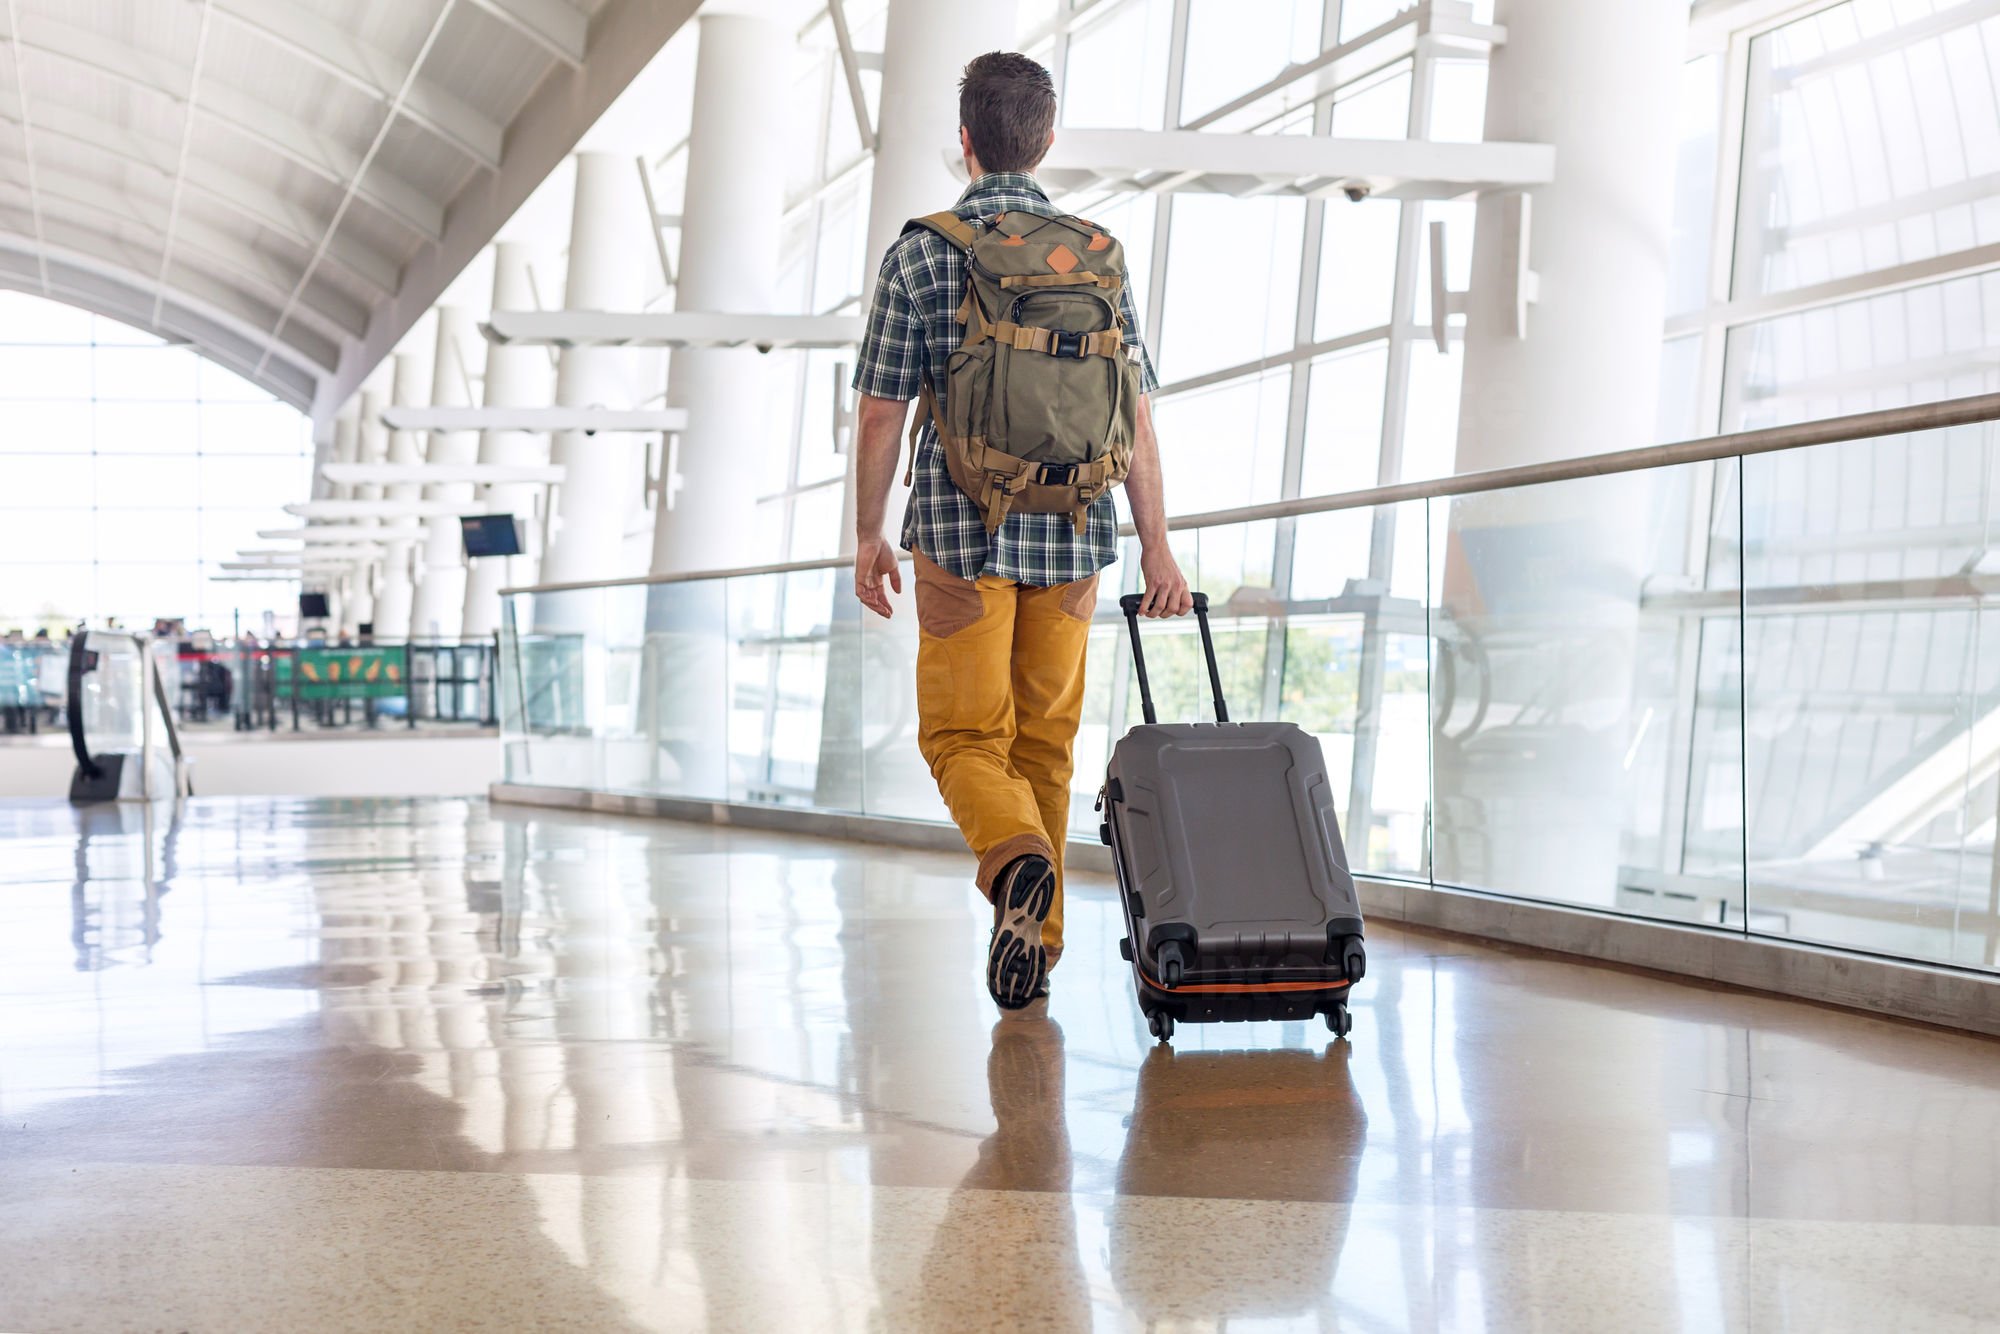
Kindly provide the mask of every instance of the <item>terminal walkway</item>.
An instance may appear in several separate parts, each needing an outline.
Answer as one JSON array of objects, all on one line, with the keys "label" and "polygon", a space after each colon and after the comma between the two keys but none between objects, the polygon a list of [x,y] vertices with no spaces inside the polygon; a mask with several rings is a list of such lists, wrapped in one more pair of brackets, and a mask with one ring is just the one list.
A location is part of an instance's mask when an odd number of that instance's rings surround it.
[{"label": "terminal walkway", "polygon": [[2000,1293],[2000,1044],[1977,1037],[1376,924],[1351,1042],[1331,1044],[1319,1024],[1192,1028],[1157,1049],[1131,999],[1108,885],[1079,876],[1048,1016],[997,1021],[979,980],[984,921],[958,857],[769,833],[492,808],[480,800],[197,799],[173,809],[0,803],[0,1329],[678,1329],[1941,1330],[1987,1328]]}]

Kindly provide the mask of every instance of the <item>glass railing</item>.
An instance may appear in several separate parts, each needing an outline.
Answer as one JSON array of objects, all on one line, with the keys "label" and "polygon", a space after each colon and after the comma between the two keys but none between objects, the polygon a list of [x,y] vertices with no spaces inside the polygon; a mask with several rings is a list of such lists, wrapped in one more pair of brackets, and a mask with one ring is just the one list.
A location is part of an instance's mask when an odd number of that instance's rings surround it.
[{"label": "glass railing", "polygon": [[[2000,619],[1984,605],[2000,585],[1997,395],[1549,465],[1175,519],[1173,541],[1190,581],[1210,595],[1233,717],[1292,720],[1323,742],[1354,867],[1372,874],[1982,969],[2000,969]],[[744,572],[508,592],[501,641],[501,720],[508,782],[768,804],[942,822],[945,814],[915,743],[915,618],[908,565],[888,622],[857,608],[845,563],[821,562]],[[1092,804],[1112,743],[1139,715],[1111,582],[1137,587],[1137,546],[1129,539],[1099,598],[1072,792],[1072,833],[1094,838]],[[1147,656],[1163,721],[1206,716],[1193,623],[1167,623]]]}]

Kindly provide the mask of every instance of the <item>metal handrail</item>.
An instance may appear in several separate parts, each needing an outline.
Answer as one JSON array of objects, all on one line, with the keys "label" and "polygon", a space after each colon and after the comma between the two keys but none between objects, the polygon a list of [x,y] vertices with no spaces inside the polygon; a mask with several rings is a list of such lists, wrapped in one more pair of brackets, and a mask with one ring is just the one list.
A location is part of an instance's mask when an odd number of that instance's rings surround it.
[{"label": "metal handrail", "polygon": [[[1313,497],[1295,498],[1168,518],[1167,529],[1178,532],[1511,489],[1929,430],[2000,421],[2000,393],[1989,393],[1643,447]],[[844,568],[853,562],[852,553],[819,559],[608,580],[538,584],[502,589],[502,595],[677,583]],[[1120,526],[1120,536],[1135,535],[1129,522]]]}]

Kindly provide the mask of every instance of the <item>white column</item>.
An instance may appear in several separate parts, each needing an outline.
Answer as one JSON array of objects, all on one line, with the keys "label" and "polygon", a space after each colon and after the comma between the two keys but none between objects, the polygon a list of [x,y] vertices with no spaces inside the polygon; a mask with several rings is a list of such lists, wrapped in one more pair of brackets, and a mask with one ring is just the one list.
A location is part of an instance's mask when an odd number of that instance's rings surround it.
[{"label": "white column", "polygon": [[[881,260],[908,220],[952,206],[965,187],[948,165],[959,156],[958,81],[964,66],[981,53],[1013,49],[1016,19],[1014,0],[944,4],[923,0],[891,0],[886,21],[877,141],[871,187],[863,284],[865,313]],[[854,538],[854,459],[851,451],[838,541],[843,552],[852,551]],[[900,528],[901,487],[891,495],[887,528],[892,535]]]},{"label": "white column", "polygon": [[[389,399],[378,373],[362,389],[357,427],[357,462],[380,463],[387,460],[388,434],[380,416]],[[374,623],[376,607],[375,590],[380,586],[382,558],[376,557],[356,566],[344,615],[344,628],[351,634],[358,634],[360,625]],[[354,499],[380,500],[385,489],[377,484],[359,484],[350,489]],[[365,526],[380,526],[373,519],[359,521]]]},{"label": "white column", "polygon": [[[524,524],[524,552],[517,558],[490,557],[471,562],[467,577],[461,632],[467,638],[484,638],[499,628],[499,589],[533,582],[535,565],[540,553],[540,502],[547,493],[540,484],[487,484],[479,494],[487,513],[511,513]],[[487,407],[537,407],[549,404],[552,375],[545,347],[528,345],[490,345],[486,354],[483,399]],[[532,247],[514,241],[496,244],[492,304],[494,310],[525,310],[535,306],[530,268],[536,254]],[[548,461],[549,443],[544,435],[522,431],[486,431],[479,440],[478,461],[483,464],[540,466]]]},{"label": "white column", "polygon": [[[381,583],[375,610],[375,635],[378,640],[399,641],[409,638],[414,595],[412,560],[414,543],[406,538],[385,543]],[[431,371],[428,357],[416,351],[398,351],[394,356],[392,400],[397,407],[423,406],[429,400]],[[422,433],[398,430],[389,432],[388,463],[414,465],[423,463]],[[385,489],[390,501],[417,501],[423,497],[421,483],[398,483]],[[392,526],[407,527],[414,521],[407,517],[392,517],[388,521]]]},{"label": "white column", "polygon": [[1507,248],[1501,195],[1485,197],[1479,204],[1467,320],[1458,470],[1507,466],[1651,443],[1655,429],[1670,223],[1676,119],[1687,24],[1683,0],[1641,0],[1619,5],[1579,5],[1570,0],[1502,0],[1497,17],[1509,37],[1491,56],[1485,131],[1488,140],[1550,143],[1556,148],[1556,180],[1533,191],[1529,263],[1539,274],[1539,298],[1527,308],[1527,338],[1514,337],[1514,310],[1503,298]]},{"label": "white column", "polygon": [[[330,597],[329,638],[337,638],[348,632],[350,603],[357,574],[363,572],[357,567],[325,581]],[[358,402],[351,402],[335,416],[333,440],[330,455],[332,462],[345,464],[357,461],[359,447]],[[351,492],[350,486],[329,482],[315,471],[312,498],[347,499]],[[312,544],[302,544],[303,549],[310,550]]]},{"label": "white column", "polygon": [[[1491,55],[1486,138],[1550,143],[1556,150],[1555,181],[1532,192],[1526,263],[1539,274],[1537,301],[1526,308],[1525,337],[1517,336],[1512,274],[1517,257],[1503,195],[1480,200],[1467,309],[1457,469],[1471,472],[1642,445],[1654,440],[1669,236],[1675,124],[1688,14],[1686,0],[1638,0],[1613,6],[1558,0],[1501,0],[1497,16],[1509,39]],[[1612,905],[1635,806],[1631,767],[1645,734],[1631,707],[1639,639],[1638,603],[1649,527],[1662,503],[1661,479],[1637,474],[1466,498],[1450,503],[1449,554],[1439,575],[1447,617],[1489,648],[1479,687],[1490,700],[1478,737],[1457,736],[1436,748],[1438,877],[1508,891]]]},{"label": "white column", "polygon": [[865,286],[870,289],[882,256],[908,219],[950,207],[965,188],[947,165],[959,155],[958,82],[964,66],[978,54],[1015,49],[1016,17],[1014,0],[940,4],[932,0],[891,0],[886,21],[877,149],[871,186]]},{"label": "white column", "polygon": [[[865,312],[883,256],[908,220],[950,207],[966,188],[948,165],[959,156],[958,82],[965,64],[982,53],[1014,49],[1016,10],[1013,0],[941,3],[936,0],[890,0],[886,21],[877,141],[871,186],[863,287]],[[828,804],[854,800],[861,789],[861,656],[857,637],[836,630],[830,652],[816,789]],[[855,520],[855,450],[850,450],[838,539],[842,553],[853,551]],[[843,573],[837,584],[831,618],[839,627],[864,618]],[[893,542],[899,532],[907,493],[900,485],[891,491],[885,527]],[[913,765],[908,781],[924,782],[921,759],[905,755]]]},{"label": "white column", "polygon": [[[642,496],[643,438],[629,433],[558,433],[552,448],[552,460],[566,469],[541,565],[541,582],[585,582],[638,573],[620,568],[620,550],[626,526],[635,518]],[[565,309],[584,311],[635,310],[643,298],[646,266],[657,266],[647,207],[634,160],[627,156],[586,152],[577,155]],[[593,347],[562,350],[555,401],[562,406],[638,407],[657,390],[645,371],[656,362],[631,349]]]},{"label": "white column", "polygon": [[[421,576],[417,586],[411,632],[415,637],[453,639],[459,636],[465,596],[466,572],[460,523],[456,514],[425,519],[426,536],[419,549]],[[466,407],[473,401],[472,380],[478,372],[483,343],[470,312],[460,307],[440,306],[436,309],[437,333],[431,400],[434,406]],[[479,446],[478,434],[470,431],[432,431],[425,459],[428,464],[466,465],[475,462]],[[439,482],[425,485],[423,499],[459,504],[472,500],[474,488],[471,482]]]},{"label": "white column", "polygon": [[[786,95],[791,81],[768,76],[786,65],[794,46],[790,30],[777,22],[740,15],[712,15],[701,18],[675,304],[682,311],[745,313],[774,311],[790,118]],[[668,402],[690,414],[673,453],[678,473],[659,489],[652,559],[653,573],[749,565],[779,554],[758,547],[754,451],[778,448],[769,417],[771,360],[752,349],[682,349],[672,356]]]}]

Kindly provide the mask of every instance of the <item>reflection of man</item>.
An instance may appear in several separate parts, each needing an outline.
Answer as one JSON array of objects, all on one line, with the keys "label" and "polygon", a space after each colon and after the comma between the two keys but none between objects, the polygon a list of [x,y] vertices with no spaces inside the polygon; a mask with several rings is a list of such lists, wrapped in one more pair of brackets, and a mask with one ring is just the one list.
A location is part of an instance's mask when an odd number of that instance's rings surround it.
[{"label": "reflection of man", "polygon": [[[978,861],[977,885],[996,907],[987,968],[988,990],[1003,1009],[1022,1009],[1039,995],[1062,946],[1061,868],[1073,743],[1082,705],[1085,651],[1098,571],[1116,559],[1116,511],[1108,493],[1098,493],[1072,515],[1001,509],[990,534],[979,504],[953,482],[934,422],[925,422],[912,467],[914,483],[900,539],[916,563],[919,743],[949,810]],[[909,403],[927,388],[945,402],[948,360],[969,334],[957,317],[968,293],[968,245],[1007,215],[1059,216],[1032,173],[1053,141],[1056,99],[1049,72],[1022,54],[995,52],[968,64],[960,86],[960,142],[971,183],[953,210],[957,243],[918,225],[905,232],[884,257],[858,362],[856,594],[884,618],[892,614],[882,581],[901,592],[896,556],[882,529]],[[1141,544],[1148,616],[1180,615],[1192,606],[1185,581],[1167,546],[1159,459],[1146,393],[1153,385],[1128,287],[1119,282],[1118,301],[1124,334],[1091,353],[1137,362],[1139,388],[1126,488]],[[1041,283],[1079,278],[1076,254],[1059,246]],[[1085,347],[1059,342],[1012,346],[1029,359]],[[1031,327],[993,325],[1047,340],[1054,326]]]},{"label": "reflection of man", "polygon": [[[1183,1318],[1227,1323],[1231,1318],[1331,1313],[1333,1279],[1345,1237],[1345,1212],[1329,1211],[1328,1226],[1293,1226],[1261,1225],[1256,1202],[1291,1201],[1345,1205],[1352,1201],[1366,1132],[1367,1117],[1350,1081],[1347,1044],[1332,1044],[1323,1054],[1305,1050],[1182,1053],[1161,1045],[1144,1058],[1108,1228],[1111,1277],[1130,1310],[1148,1324]],[[1187,1227],[1158,1227],[1161,1208],[1185,1215],[1189,1199],[1227,1200],[1238,1228],[1212,1248],[1189,1247]]]},{"label": "reflection of man", "polygon": [[951,1198],[923,1265],[921,1316],[913,1322],[925,1328],[995,1327],[1064,1330],[1090,1327],[1090,1297],[1079,1254],[1071,1191],[1072,1161],[1064,1105],[1064,1050],[1062,1029],[1052,1021],[1003,1021],[995,1026],[988,1064],[989,1094],[997,1128],[980,1146],[979,1159]]}]

